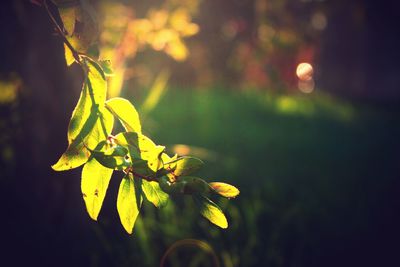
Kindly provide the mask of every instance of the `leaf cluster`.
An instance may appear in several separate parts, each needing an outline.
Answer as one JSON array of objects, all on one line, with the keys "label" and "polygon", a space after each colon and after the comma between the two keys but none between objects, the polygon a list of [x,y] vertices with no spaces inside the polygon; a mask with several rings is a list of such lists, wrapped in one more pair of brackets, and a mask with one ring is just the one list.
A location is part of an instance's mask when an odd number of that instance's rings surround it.
[{"label": "leaf cluster", "polygon": [[[217,182],[208,183],[201,178],[192,175],[204,164],[201,160],[193,157],[180,157],[167,155],[165,146],[158,145],[142,133],[141,123],[138,112],[128,100],[118,97],[107,100],[107,76],[113,75],[108,61],[98,61],[89,56],[76,50],[70,43],[74,60],[78,61],[84,72],[85,78],[80,96],[69,122],[67,134],[68,146],[66,150],[52,167],[55,171],[64,171],[83,166],[81,178],[81,191],[89,215],[94,221],[98,218],[112,174],[116,171],[122,172],[122,179],[120,185],[116,204],[121,223],[128,233],[132,233],[135,222],[139,214],[143,199],[151,202],[158,208],[165,207],[171,195],[177,196],[190,195],[195,201],[201,214],[211,222],[222,228],[228,228],[227,219],[220,208],[208,197],[213,193],[228,198],[236,197],[240,192],[237,188],[229,184]],[[69,14],[71,8],[77,11],[76,1],[55,1],[59,8],[64,27],[68,32],[72,31],[71,16],[76,21],[75,17]],[[115,119],[119,120],[126,131],[118,133],[112,133]],[[87,10],[88,6],[80,5],[81,10]],[[81,5],[87,1],[80,1]],[[69,39],[64,39],[67,44]]]}]

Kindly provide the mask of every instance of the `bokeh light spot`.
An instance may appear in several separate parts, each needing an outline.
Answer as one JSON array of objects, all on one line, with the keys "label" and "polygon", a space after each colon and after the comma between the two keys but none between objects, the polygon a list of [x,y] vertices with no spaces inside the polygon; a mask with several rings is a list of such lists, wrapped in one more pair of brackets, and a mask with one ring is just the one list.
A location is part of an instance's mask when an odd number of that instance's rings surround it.
[{"label": "bokeh light spot", "polygon": [[313,27],[314,28],[318,30],[323,30],[326,28],[327,24],[327,19],[325,14],[321,12],[317,12],[313,14],[311,18],[311,24]]},{"label": "bokeh light spot", "polygon": [[298,89],[302,92],[308,94],[313,92],[315,87],[315,83],[313,79],[306,81],[299,80],[298,83]]},{"label": "bokeh light spot", "polygon": [[307,63],[303,62],[305,63],[301,63],[297,66],[296,73],[297,77],[302,81],[308,81],[312,79],[313,73],[313,68],[311,64]]}]

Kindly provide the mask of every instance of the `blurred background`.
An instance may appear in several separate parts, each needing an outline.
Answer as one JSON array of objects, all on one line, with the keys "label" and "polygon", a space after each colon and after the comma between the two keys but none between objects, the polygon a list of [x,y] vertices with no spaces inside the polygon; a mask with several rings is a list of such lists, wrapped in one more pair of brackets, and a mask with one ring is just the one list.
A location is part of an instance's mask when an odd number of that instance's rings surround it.
[{"label": "blurred background", "polygon": [[[241,191],[239,197],[229,201],[218,199],[231,224],[227,230],[218,229],[200,216],[189,199],[174,199],[161,211],[146,202],[132,236],[127,235],[120,224],[115,205],[121,174],[113,176],[98,222],[92,221],[87,214],[80,192],[80,168],[66,172],[54,172],[51,168],[67,145],[66,132],[71,113],[79,96],[83,75],[76,63],[67,68],[62,41],[43,7],[27,0],[2,1],[0,11],[0,177],[2,266],[159,266],[163,254],[181,240],[168,256],[165,266],[308,266],[395,266],[399,264],[400,212],[400,29],[398,25],[398,5],[389,1],[357,0],[199,0],[97,1],[92,3],[97,12],[99,58],[111,60],[116,75],[109,80],[109,97],[122,96],[129,99],[139,110],[145,134],[159,144],[167,145],[170,153],[200,157],[207,163],[199,175],[210,181],[222,181],[237,185]],[[58,14],[53,4],[49,4],[53,14]]]}]

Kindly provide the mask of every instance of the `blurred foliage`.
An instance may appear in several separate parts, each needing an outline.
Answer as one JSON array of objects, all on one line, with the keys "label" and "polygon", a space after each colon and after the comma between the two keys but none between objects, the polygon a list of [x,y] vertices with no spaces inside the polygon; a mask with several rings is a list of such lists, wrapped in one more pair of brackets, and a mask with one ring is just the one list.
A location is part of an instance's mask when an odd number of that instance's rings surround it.
[{"label": "blurred foliage", "polygon": [[[116,76],[109,81],[109,97],[118,96],[124,86],[131,90],[138,86],[148,86],[160,72],[178,65],[179,72],[173,72],[171,83],[185,83],[209,85],[217,82],[244,88],[263,88],[276,91],[294,91],[297,87],[297,80],[293,74],[297,64],[301,62],[317,63],[319,40],[328,23],[325,4],[312,1],[301,1],[297,2],[276,0],[252,0],[245,4],[225,1],[218,3],[197,0],[183,1],[171,1],[134,2],[130,1],[101,1],[97,3],[98,16],[101,27],[95,29],[90,21],[76,11],[74,17],[67,9],[64,16],[71,16],[82,26],[77,35],[70,36],[70,41],[76,44],[75,38],[82,43],[83,50],[92,53],[93,38],[85,40],[78,37],[90,31],[94,37],[95,32],[100,31],[100,37],[97,44],[100,58],[112,60]],[[187,61],[177,65],[167,58],[163,58],[159,52],[163,52],[176,61]],[[221,14],[216,13],[224,4],[231,7]],[[192,19],[197,19],[200,23],[194,23]],[[189,36],[192,40],[185,41]],[[85,16],[91,18],[96,16]]]},{"label": "blurred foliage", "polygon": [[136,54],[149,47],[156,51],[162,51],[177,61],[182,61],[186,59],[189,53],[188,49],[184,41],[185,38],[195,35],[199,30],[199,26],[192,22],[192,14],[197,10],[197,0],[187,1],[186,2],[166,1],[161,4],[159,8],[155,8],[153,4],[146,7],[147,11],[143,18],[138,17],[137,6],[120,3],[105,1],[101,3],[102,25],[102,32],[100,38],[100,57],[110,59],[113,63],[116,73],[116,78],[110,81],[109,96],[118,96],[122,88],[124,80],[128,80],[133,76],[139,77],[139,81],[144,78],[148,80],[148,76],[153,77],[157,74],[150,70],[151,64],[139,65],[134,61]]},{"label": "blurred foliage", "polygon": [[297,64],[304,61],[315,64],[319,39],[321,32],[324,28],[316,28],[312,26],[311,20],[313,15],[318,12],[326,20],[326,16],[321,9],[320,4],[310,1],[255,0],[251,1],[253,10],[251,17],[241,14],[228,18],[222,25],[221,32],[223,37],[229,42],[230,52],[227,56],[227,69],[233,73],[236,80],[242,87],[263,88],[276,91],[296,91],[296,80],[293,74]]},{"label": "blurred foliage", "polygon": [[17,74],[13,73],[15,74],[7,75],[9,76],[4,79],[0,79],[0,105],[10,104],[17,100],[18,92],[20,90],[22,83],[21,79],[19,78]]},{"label": "blurred foliage", "polygon": [[19,132],[16,126],[19,122],[19,117],[16,111],[18,104],[18,97],[22,89],[23,83],[19,75],[15,73],[13,73],[6,75],[0,75],[0,115],[2,115],[0,119],[0,168],[4,175],[0,178],[5,179],[12,173],[13,169],[16,165],[15,160],[16,159],[13,141],[13,136],[19,133]]},{"label": "blurred foliage", "polygon": [[[252,91],[229,93],[221,89],[184,92],[180,89],[170,90],[144,121],[144,127],[159,141],[168,144],[182,142],[191,146],[178,145],[179,150],[191,153],[198,149],[212,153],[207,163],[211,167],[203,172],[204,176],[217,175],[240,185],[242,195],[232,204],[222,200],[218,202],[232,222],[228,231],[210,228],[208,224],[198,220],[199,216],[192,208],[193,203],[188,199],[171,201],[164,209],[156,211],[151,205],[145,205],[135,233],[136,237],[116,246],[110,234],[106,239],[111,249],[110,255],[115,265],[127,266],[140,262],[142,266],[157,266],[163,254],[176,240],[190,238],[206,241],[214,250],[222,266],[318,266],[309,262],[319,263],[337,253],[328,248],[340,246],[347,242],[346,249],[357,245],[352,238],[367,235],[369,230],[376,222],[370,213],[379,213],[379,209],[371,210],[369,204],[382,198],[383,191],[376,189],[376,175],[379,175],[379,188],[384,188],[393,183],[394,147],[387,146],[395,141],[394,136],[380,130],[389,127],[392,132],[400,133],[399,124],[393,124],[396,115],[346,103],[325,95],[315,94],[311,97],[303,95],[283,96]],[[195,264],[197,256],[209,262],[210,256],[191,252],[174,259],[171,255],[168,266],[203,266]],[[139,251],[128,256],[117,253],[121,249],[125,251]],[[101,224],[101,229],[106,232],[111,225]],[[379,155],[372,156],[371,151],[379,151],[385,148]],[[164,131],[166,127],[175,130]],[[212,266],[210,262],[205,266]]]}]

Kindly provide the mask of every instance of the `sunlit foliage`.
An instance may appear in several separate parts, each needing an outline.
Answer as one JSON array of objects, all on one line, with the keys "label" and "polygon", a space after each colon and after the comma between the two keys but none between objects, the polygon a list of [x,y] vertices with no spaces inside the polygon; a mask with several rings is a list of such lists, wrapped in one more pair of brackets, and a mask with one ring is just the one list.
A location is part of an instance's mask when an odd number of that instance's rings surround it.
[{"label": "sunlit foliage", "polygon": [[[89,39],[85,39],[85,31],[81,33],[79,40],[89,47],[95,27],[95,17],[94,9],[85,1],[72,5],[63,1],[54,1],[59,9],[66,34],[55,20],[46,2],[44,2],[46,9],[56,25],[59,32],[64,38],[67,63],[77,62],[82,68],[85,78],[79,100],[72,114],[67,133],[68,147],[57,162],[51,167],[57,171],[64,171],[79,167],[83,165],[81,186],[82,194],[89,215],[93,220],[97,220],[105,197],[108,185],[114,171],[120,171],[124,173],[119,189],[117,201],[117,208],[121,222],[126,231],[131,234],[144,199],[152,203],[159,208],[166,206],[170,195],[176,196],[189,195],[193,197],[201,214],[212,223],[222,228],[228,228],[228,221],[220,208],[208,197],[213,193],[228,198],[236,197],[239,193],[237,187],[224,183],[208,183],[199,177],[191,176],[204,164],[200,159],[188,156],[180,157],[176,155],[170,157],[165,151],[165,146],[158,145],[142,133],[141,124],[136,108],[127,100],[120,98],[112,98],[107,101],[107,76],[113,75],[109,61],[97,60],[94,54],[78,46],[79,50],[75,49],[76,44],[68,36],[68,29],[76,35],[78,22],[83,23],[84,30],[90,28]],[[174,30],[184,35],[194,34],[197,29],[195,25],[188,23],[188,16],[182,10],[173,15],[170,23]],[[149,14],[154,27],[158,30],[163,28],[166,22],[163,17],[166,13],[157,13]],[[113,135],[114,117],[120,121],[125,131]],[[180,28],[183,22],[187,22],[190,29]],[[85,14],[82,19],[75,14]]]}]

